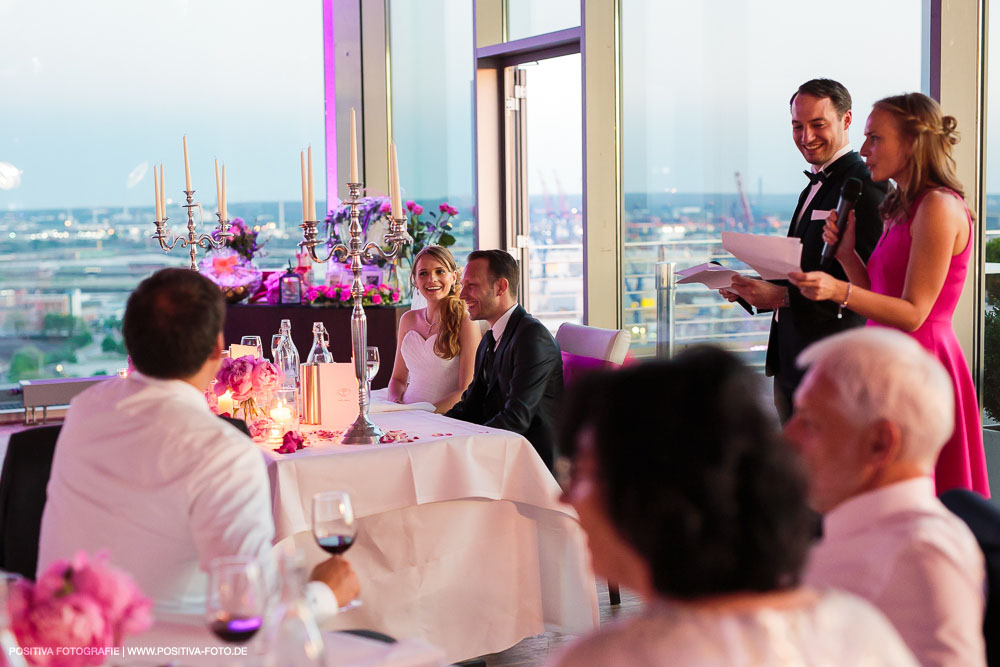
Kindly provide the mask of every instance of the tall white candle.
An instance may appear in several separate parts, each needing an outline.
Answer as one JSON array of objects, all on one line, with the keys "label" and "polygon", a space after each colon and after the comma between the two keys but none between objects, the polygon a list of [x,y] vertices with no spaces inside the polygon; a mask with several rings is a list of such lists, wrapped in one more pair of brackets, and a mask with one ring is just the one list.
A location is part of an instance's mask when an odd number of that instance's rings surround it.
[{"label": "tall white candle", "polygon": [[314,222],[316,219],[316,214],[314,188],[313,168],[312,151],[310,145],[308,148],[308,211],[310,215],[309,220]]},{"label": "tall white candle", "polygon": [[185,135],[183,138],[184,160],[185,166],[185,175],[186,189],[188,192],[192,191],[191,177],[188,153],[188,149]]},{"label": "tall white candle", "polygon": [[394,141],[391,145],[391,151],[390,155],[391,161],[391,188],[390,195],[393,219],[401,219],[403,216],[402,210],[401,193],[398,170],[398,160]]},{"label": "tall white candle", "polygon": [[160,222],[161,218],[159,184],[157,173],[157,166],[154,164],[153,176],[155,204],[155,220]]},{"label": "tall white candle", "polygon": [[300,151],[301,180],[302,198],[302,220],[305,221],[309,220],[307,206],[308,202],[308,198],[306,174],[306,164],[305,151]]},{"label": "tall white candle", "polygon": [[216,157],[215,162],[215,171],[217,191],[217,211],[219,214],[221,219],[225,219],[222,216],[222,195],[218,161]]},{"label": "tall white candle", "polygon": [[223,162],[222,169],[221,200],[221,211],[223,220],[228,220],[227,200],[226,181],[226,171],[225,165]]},{"label": "tall white candle", "polygon": [[162,163],[160,165],[160,205],[161,215],[163,216],[162,220],[166,218],[166,214],[165,210],[166,202],[164,184],[164,167]]},{"label": "tall white candle", "polygon": [[356,119],[356,115],[355,110],[352,106],[350,117],[350,183],[359,183],[358,172],[357,140]]}]

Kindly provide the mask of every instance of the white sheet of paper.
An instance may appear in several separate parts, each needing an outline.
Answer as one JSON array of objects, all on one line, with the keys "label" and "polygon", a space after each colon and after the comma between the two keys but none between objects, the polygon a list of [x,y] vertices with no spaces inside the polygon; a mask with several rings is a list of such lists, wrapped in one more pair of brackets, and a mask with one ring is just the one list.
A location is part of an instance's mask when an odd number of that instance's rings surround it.
[{"label": "white sheet of paper", "polygon": [[802,247],[801,239],[794,237],[786,237],[730,232],[722,232],[722,245],[730,253],[756,270],[763,280],[786,279],[789,273],[801,271],[800,267]]},{"label": "white sheet of paper", "polygon": [[230,344],[230,358],[237,359],[246,356],[256,358],[257,354],[257,350],[255,346],[250,346],[238,344]]},{"label": "white sheet of paper", "polygon": [[335,430],[345,428],[351,424],[358,415],[358,383],[352,363],[324,363],[319,365],[320,411],[321,424],[325,428]]},{"label": "white sheet of paper", "polygon": [[736,271],[714,264],[705,263],[675,272],[681,277],[676,283],[681,284],[701,283],[714,290],[731,287],[732,276],[740,275]]}]

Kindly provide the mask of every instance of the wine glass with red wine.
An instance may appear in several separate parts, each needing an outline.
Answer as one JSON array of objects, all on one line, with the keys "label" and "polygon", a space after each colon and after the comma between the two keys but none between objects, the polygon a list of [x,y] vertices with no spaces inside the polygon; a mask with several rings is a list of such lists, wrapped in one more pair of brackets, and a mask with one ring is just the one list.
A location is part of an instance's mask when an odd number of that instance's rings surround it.
[{"label": "wine glass with red wine", "polygon": [[[324,551],[333,555],[341,555],[354,544],[357,533],[357,527],[350,497],[348,493],[340,491],[330,491],[314,494],[312,507],[313,533],[317,543]],[[343,611],[360,605],[361,601],[357,599],[339,609]]]},{"label": "wine glass with red wine", "polygon": [[230,643],[246,643],[255,635],[262,625],[266,604],[263,578],[259,562],[252,556],[217,557],[210,563],[206,608],[207,622],[210,630],[223,641]]}]

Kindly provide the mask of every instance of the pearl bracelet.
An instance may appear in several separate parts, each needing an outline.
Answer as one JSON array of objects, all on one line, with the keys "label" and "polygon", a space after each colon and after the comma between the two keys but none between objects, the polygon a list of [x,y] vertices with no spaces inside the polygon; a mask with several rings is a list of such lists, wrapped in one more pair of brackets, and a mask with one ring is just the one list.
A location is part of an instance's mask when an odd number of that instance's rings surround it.
[{"label": "pearl bracelet", "polygon": [[852,287],[852,283],[848,281],[847,284],[847,292],[844,299],[842,303],[839,304],[838,311],[837,319],[842,319],[843,315],[843,309],[847,307],[849,299],[851,295]]}]

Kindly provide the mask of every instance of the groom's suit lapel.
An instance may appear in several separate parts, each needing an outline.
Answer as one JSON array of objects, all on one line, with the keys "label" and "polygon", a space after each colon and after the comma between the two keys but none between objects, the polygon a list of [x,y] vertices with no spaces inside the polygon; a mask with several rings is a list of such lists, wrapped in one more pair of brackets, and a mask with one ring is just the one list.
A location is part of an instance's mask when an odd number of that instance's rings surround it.
[{"label": "groom's suit lapel", "polygon": [[519,304],[515,309],[507,323],[497,348],[494,361],[492,377],[488,380],[487,395],[499,384],[500,374],[500,369],[515,331],[526,311]]}]

